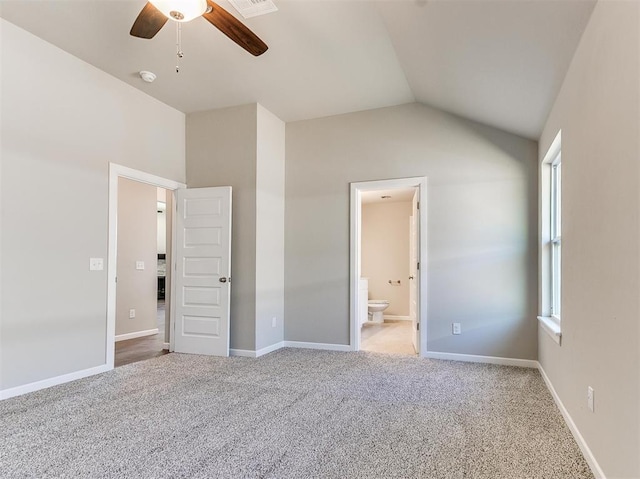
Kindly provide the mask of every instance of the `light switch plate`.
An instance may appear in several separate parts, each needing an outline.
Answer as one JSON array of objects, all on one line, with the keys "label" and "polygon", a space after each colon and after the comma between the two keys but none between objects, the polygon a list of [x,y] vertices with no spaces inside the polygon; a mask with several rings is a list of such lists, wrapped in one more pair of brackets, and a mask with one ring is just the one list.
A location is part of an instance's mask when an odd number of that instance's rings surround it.
[{"label": "light switch plate", "polygon": [[100,271],[104,269],[104,265],[103,258],[90,258],[90,270],[93,271]]},{"label": "light switch plate", "polygon": [[136,261],[136,270],[144,270],[145,267],[144,262],[145,261]]}]

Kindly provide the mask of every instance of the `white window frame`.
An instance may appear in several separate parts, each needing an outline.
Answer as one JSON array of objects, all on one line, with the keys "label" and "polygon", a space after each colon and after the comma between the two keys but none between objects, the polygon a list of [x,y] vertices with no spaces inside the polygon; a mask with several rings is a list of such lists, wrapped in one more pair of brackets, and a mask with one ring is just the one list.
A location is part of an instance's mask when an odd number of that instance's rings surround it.
[{"label": "white window frame", "polygon": [[540,196],[540,257],[540,293],[541,300],[539,322],[541,327],[560,345],[561,339],[561,285],[562,279],[561,272],[562,177],[561,132],[559,132],[550,147],[541,164],[540,183],[541,187]]},{"label": "white window frame", "polygon": [[551,235],[550,239],[551,253],[551,296],[550,313],[553,318],[560,322],[561,316],[561,198],[562,194],[561,183],[561,152],[559,151],[551,163],[550,210],[550,227]]}]

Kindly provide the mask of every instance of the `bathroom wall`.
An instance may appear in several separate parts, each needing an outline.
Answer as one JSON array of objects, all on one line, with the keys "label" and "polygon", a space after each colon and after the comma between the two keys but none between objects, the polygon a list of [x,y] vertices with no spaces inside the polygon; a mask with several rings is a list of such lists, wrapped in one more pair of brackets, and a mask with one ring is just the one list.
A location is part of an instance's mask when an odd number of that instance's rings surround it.
[{"label": "bathroom wall", "polygon": [[[385,316],[409,316],[409,263],[410,219],[412,212],[412,202],[408,201],[386,202],[362,203],[361,230],[362,237],[361,254],[361,265],[362,277],[369,278],[369,299],[384,299],[390,302],[389,308],[384,312]],[[389,284],[389,280],[395,281],[400,280],[400,285],[395,284]]]}]

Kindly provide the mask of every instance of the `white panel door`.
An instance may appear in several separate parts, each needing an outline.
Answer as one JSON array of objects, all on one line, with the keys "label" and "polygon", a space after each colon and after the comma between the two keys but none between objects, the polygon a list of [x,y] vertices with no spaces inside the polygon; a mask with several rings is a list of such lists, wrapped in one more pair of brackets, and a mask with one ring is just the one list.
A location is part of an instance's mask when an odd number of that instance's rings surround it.
[{"label": "white panel door", "polygon": [[419,215],[418,206],[418,192],[414,192],[412,216],[410,218],[410,264],[409,268],[410,274],[409,278],[410,298],[410,315],[412,323],[412,340],[414,348],[418,355],[420,351],[420,339],[418,309],[418,294],[419,272],[417,268],[418,262],[418,237],[419,224],[418,219]]},{"label": "white panel door", "polygon": [[174,352],[221,356],[229,356],[230,281],[231,259],[231,187],[213,187],[211,188],[181,189],[176,192],[176,269],[174,277],[175,285],[175,331]]}]

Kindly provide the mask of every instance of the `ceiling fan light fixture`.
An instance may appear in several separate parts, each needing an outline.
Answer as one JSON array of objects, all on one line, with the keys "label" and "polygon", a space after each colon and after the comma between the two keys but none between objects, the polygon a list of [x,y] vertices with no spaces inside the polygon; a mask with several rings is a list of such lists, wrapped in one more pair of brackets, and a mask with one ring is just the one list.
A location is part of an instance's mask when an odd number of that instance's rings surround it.
[{"label": "ceiling fan light fixture", "polygon": [[201,15],[206,12],[208,6],[206,0],[150,0],[151,3],[161,12],[167,17],[175,21],[182,22],[187,22]]}]

